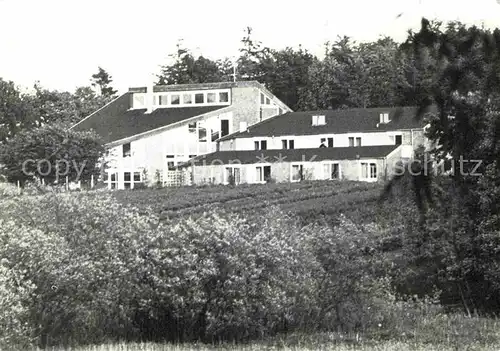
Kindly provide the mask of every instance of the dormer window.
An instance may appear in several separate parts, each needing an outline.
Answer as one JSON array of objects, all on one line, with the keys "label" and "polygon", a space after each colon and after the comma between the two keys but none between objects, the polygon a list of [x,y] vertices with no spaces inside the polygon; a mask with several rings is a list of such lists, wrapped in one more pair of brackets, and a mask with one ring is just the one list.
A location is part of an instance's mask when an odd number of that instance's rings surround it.
[{"label": "dormer window", "polygon": [[171,104],[174,105],[179,105],[180,103],[180,96],[178,95],[171,95]]},{"label": "dormer window", "polygon": [[204,95],[203,93],[197,93],[199,94],[195,94],[195,103],[197,104],[201,104],[205,102]]},{"label": "dormer window", "polygon": [[389,113],[380,113],[380,117],[379,122],[381,124],[385,124],[390,122],[389,117]]},{"label": "dormer window", "polygon": [[326,124],[325,120],[325,116],[323,115],[315,115],[313,116],[312,117],[312,125],[315,126],[324,125]]},{"label": "dormer window", "polygon": [[134,93],[130,95],[130,103],[131,109],[140,109],[147,108],[148,103],[151,101],[154,108],[169,108],[186,107],[194,105],[229,105],[231,98],[230,91],[229,89],[208,91],[177,91],[156,93],[152,95],[152,100],[146,93]]},{"label": "dormer window", "polygon": [[219,93],[219,102],[223,103],[228,102],[229,102],[229,94],[226,92],[223,92]]},{"label": "dormer window", "polygon": [[216,94],[214,93],[207,93],[207,103],[216,103]]},{"label": "dormer window", "polygon": [[186,104],[192,104],[192,95],[190,94],[184,94],[183,97],[183,103]]},{"label": "dormer window", "polygon": [[134,93],[132,97],[132,108],[135,109],[140,109],[145,108],[145,101],[146,95],[141,93]]},{"label": "dormer window", "polygon": [[159,98],[159,105],[167,105],[168,103],[168,95],[160,95]]}]

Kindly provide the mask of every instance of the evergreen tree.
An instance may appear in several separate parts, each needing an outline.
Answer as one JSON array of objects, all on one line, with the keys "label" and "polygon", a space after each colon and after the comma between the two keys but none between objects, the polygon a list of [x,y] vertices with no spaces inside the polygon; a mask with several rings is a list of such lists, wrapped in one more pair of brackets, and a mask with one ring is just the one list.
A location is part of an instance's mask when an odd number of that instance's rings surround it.
[{"label": "evergreen tree", "polygon": [[107,71],[100,67],[98,67],[98,73],[92,75],[91,84],[94,88],[97,88],[102,96],[109,97],[113,97],[118,92],[109,85],[112,83],[112,78]]}]

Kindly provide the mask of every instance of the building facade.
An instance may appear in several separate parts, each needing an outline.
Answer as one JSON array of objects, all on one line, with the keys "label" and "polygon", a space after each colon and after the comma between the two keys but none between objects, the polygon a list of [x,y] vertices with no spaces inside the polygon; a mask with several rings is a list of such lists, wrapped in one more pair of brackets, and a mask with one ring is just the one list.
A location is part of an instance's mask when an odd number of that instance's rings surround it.
[{"label": "building facade", "polygon": [[[417,109],[412,107],[398,107],[298,112],[294,112],[278,115],[221,138],[217,142],[217,151],[204,156],[195,158],[180,167],[191,174],[194,184],[264,183],[268,181],[289,182],[326,179],[337,180],[342,179],[373,182],[386,180],[401,168],[401,164],[413,158],[416,149],[427,149],[431,146],[425,135],[426,122],[416,118]],[[427,112],[433,112],[431,107]]]},{"label": "building facade", "polygon": [[124,94],[72,127],[76,130],[87,130],[92,129],[98,133],[106,144],[107,153],[104,161],[108,167],[104,175],[104,180],[110,189],[122,189],[135,188],[137,184],[168,183],[186,183],[190,176],[175,170],[176,166],[198,156],[216,151],[218,139],[236,132],[280,114],[291,112],[291,109],[274,96],[260,83],[254,81],[193,84],[131,88]]},{"label": "building facade", "polygon": [[373,182],[384,180],[394,172],[393,165],[400,160],[402,147],[397,145],[385,145],[381,146],[352,148],[347,147],[275,150],[221,151],[198,157],[181,167],[188,169],[195,184],[263,184],[269,182],[298,182],[306,180],[340,180],[344,179],[360,181]]}]

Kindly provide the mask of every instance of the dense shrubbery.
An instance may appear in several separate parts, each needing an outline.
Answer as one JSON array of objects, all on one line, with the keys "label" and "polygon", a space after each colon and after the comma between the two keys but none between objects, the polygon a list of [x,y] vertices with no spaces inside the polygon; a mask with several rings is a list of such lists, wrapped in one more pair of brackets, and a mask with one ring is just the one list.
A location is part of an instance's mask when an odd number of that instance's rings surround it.
[{"label": "dense shrubbery", "polygon": [[386,280],[380,278],[387,272],[386,261],[376,249],[388,234],[375,226],[358,226],[346,218],[340,218],[337,228],[316,224],[303,227],[295,219],[273,207],[265,216],[245,217],[212,209],[197,217],[160,222],[154,214],[145,215],[132,208],[119,204],[108,196],[96,197],[82,194],[50,194],[12,198],[0,203],[0,251],[3,309],[11,320],[0,319],[3,341],[7,342],[14,336],[25,342],[32,340],[39,344],[89,343],[112,339],[131,340],[136,339],[188,341],[246,340],[266,335],[297,330],[316,330],[369,331],[380,330],[379,325],[396,330],[399,324],[396,317],[410,311],[415,314],[420,309],[396,303]]}]

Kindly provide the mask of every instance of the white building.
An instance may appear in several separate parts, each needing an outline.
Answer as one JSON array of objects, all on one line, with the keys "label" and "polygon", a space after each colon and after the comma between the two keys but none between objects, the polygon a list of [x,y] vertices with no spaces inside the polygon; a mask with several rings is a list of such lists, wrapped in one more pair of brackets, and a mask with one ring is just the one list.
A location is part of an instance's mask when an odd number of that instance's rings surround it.
[{"label": "white building", "polygon": [[365,181],[383,181],[392,175],[399,162],[413,158],[416,148],[429,148],[429,143],[424,134],[425,121],[416,118],[417,108],[411,107],[394,107],[392,108],[362,108],[339,110],[293,112],[275,116],[219,139],[216,152],[197,157],[180,167],[191,173],[195,184],[212,183],[228,184],[232,180],[236,183],[262,183],[270,180],[279,182],[321,179],[343,179]]},{"label": "white building", "polygon": [[108,165],[104,178],[109,188],[124,189],[133,188],[139,183],[188,183],[190,177],[182,177],[182,173],[173,170],[176,166],[194,157],[216,151],[216,140],[280,114],[291,112],[291,109],[273,95],[260,83],[254,81],[232,82],[176,85],[133,88],[72,127],[76,130],[95,130],[106,142],[107,154],[104,160]]}]

